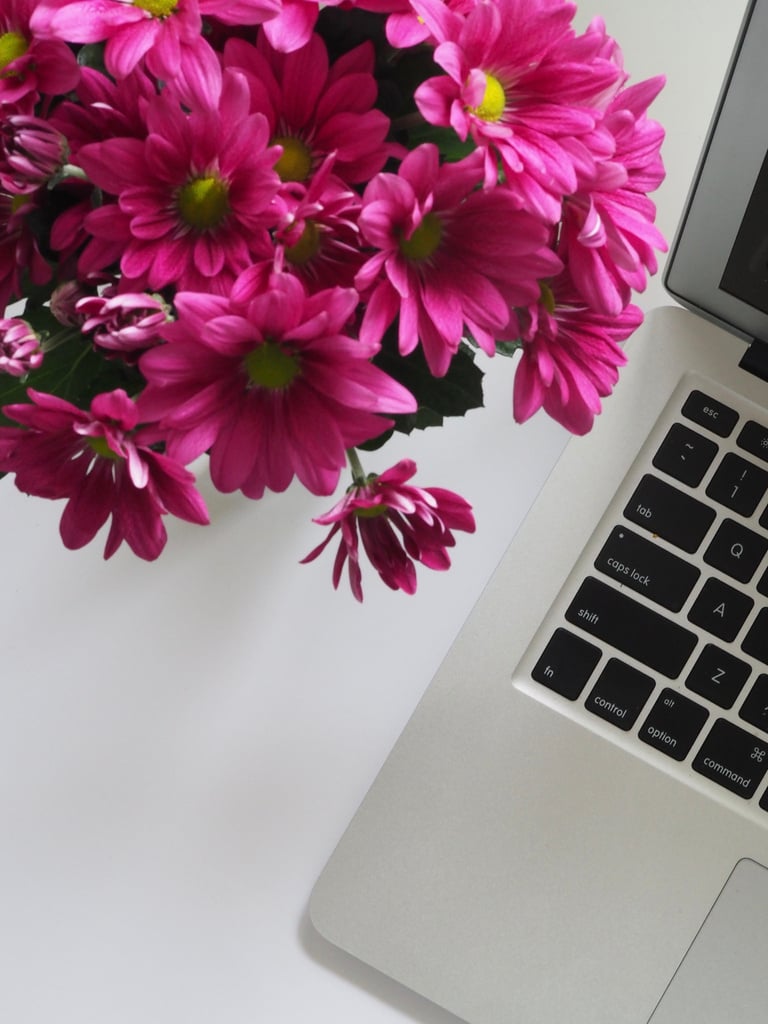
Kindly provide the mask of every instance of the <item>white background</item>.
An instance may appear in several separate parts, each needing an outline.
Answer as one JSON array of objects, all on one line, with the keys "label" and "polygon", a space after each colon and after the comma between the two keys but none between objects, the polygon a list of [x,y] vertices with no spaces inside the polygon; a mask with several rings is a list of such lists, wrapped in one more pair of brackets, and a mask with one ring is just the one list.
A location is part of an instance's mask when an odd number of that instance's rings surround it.
[{"label": "white background", "polygon": [[[156,564],[141,563],[127,551],[104,563],[99,546],[67,553],[58,540],[59,506],[19,495],[8,480],[0,486],[3,594],[0,669],[0,1020],[15,1024],[248,1024],[310,1020],[315,1024],[447,1024],[455,1018],[332,949],[313,933],[305,911],[315,879],[560,452],[566,435],[542,416],[519,428],[511,418],[512,364],[499,358],[487,366],[486,408],[438,431],[403,440],[366,461],[366,469],[380,471],[405,453],[418,460],[421,482],[456,489],[474,504],[479,533],[460,538],[449,574],[421,573],[417,597],[388,592],[368,571],[363,606],[330,585],[332,554],[307,567],[297,563],[324,535],[310,520],[333,503],[295,489],[259,502],[219,495],[200,477],[214,525],[205,529],[174,523],[166,553]],[[660,227],[671,240],[743,12],[737,0],[587,0],[580,7],[579,25],[600,14],[621,44],[633,81],[664,72],[669,81],[653,112],[667,127],[667,181],[658,195]],[[639,301],[647,308],[668,301],[657,279]]]}]

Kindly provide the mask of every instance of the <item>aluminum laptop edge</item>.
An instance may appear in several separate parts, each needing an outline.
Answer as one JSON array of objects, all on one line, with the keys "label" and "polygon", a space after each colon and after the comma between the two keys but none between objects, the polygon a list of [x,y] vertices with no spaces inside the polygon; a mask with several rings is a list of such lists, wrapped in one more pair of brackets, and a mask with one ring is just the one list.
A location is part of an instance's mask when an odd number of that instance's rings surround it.
[{"label": "aluminum laptop edge", "polygon": [[[690,692],[685,682],[691,665],[713,638],[703,634],[684,669],[673,678],[650,667],[656,656],[599,643],[601,668],[616,655],[654,689],[630,730],[584,706],[594,675],[578,700],[562,695],[532,677],[555,630],[562,628],[595,646],[590,623],[567,618],[582,580],[595,573],[595,556],[617,522],[669,553],[671,546],[623,516],[691,390],[701,396],[699,418],[736,406],[741,421],[768,425],[768,393],[761,345],[744,339],[768,336],[768,310],[759,308],[758,240],[748,237],[760,192],[768,134],[766,103],[768,0],[751,3],[669,264],[666,286],[687,307],[655,309],[629,344],[629,364],[592,433],[569,444],[315,886],[309,908],[313,924],[326,939],[472,1024],[762,1024],[768,1017],[768,814],[768,729],[740,719],[741,696],[731,709]],[[639,740],[651,707],[665,696],[704,707],[708,724],[682,759],[664,749],[663,730]],[[751,756],[759,786],[709,755],[708,776],[693,769],[710,726],[721,719],[755,738]],[[732,643],[716,638],[713,646],[748,666],[751,682],[768,672],[768,665],[743,651],[740,642],[768,600],[753,593],[750,616]],[[693,423],[724,456],[743,457],[735,432],[726,437]],[[651,608],[652,603],[616,578],[605,579],[611,593]],[[731,580],[696,554],[683,556],[705,579]],[[746,517],[729,512],[725,517],[743,526]],[[760,450],[749,460],[762,469]]]}]

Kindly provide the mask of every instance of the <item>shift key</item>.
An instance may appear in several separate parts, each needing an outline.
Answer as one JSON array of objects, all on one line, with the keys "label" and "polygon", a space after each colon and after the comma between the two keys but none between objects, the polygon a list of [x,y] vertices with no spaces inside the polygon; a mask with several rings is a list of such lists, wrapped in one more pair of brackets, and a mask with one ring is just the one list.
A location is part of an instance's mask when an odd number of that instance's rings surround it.
[{"label": "shift key", "polygon": [[672,679],[679,675],[696,645],[697,639],[695,634],[671,621],[663,615],[625,595],[618,590],[591,577],[586,577],[565,613],[565,618],[571,623],[648,667]]}]

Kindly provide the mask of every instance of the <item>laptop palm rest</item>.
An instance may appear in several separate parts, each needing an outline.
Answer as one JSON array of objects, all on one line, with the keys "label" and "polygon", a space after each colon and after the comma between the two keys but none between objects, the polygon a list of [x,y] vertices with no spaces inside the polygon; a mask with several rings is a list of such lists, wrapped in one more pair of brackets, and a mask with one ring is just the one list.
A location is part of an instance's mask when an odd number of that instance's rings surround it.
[{"label": "laptop palm rest", "polygon": [[764,1024],[768,1002],[768,933],[764,927],[768,915],[768,869],[749,859],[742,859],[738,863],[707,917],[648,1024],[721,1024],[725,1021],[737,1021],[741,1024]]}]

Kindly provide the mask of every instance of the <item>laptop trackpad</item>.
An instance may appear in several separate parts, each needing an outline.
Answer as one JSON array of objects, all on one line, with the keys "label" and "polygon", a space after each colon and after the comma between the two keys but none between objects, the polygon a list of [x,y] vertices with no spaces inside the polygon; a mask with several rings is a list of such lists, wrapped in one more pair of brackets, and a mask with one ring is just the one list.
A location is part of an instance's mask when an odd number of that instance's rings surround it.
[{"label": "laptop trackpad", "polygon": [[741,1024],[765,1024],[768,1005],[768,883],[768,870],[750,859],[743,859],[737,864],[650,1019],[649,1024],[722,1024],[727,1021],[737,1021]]}]

